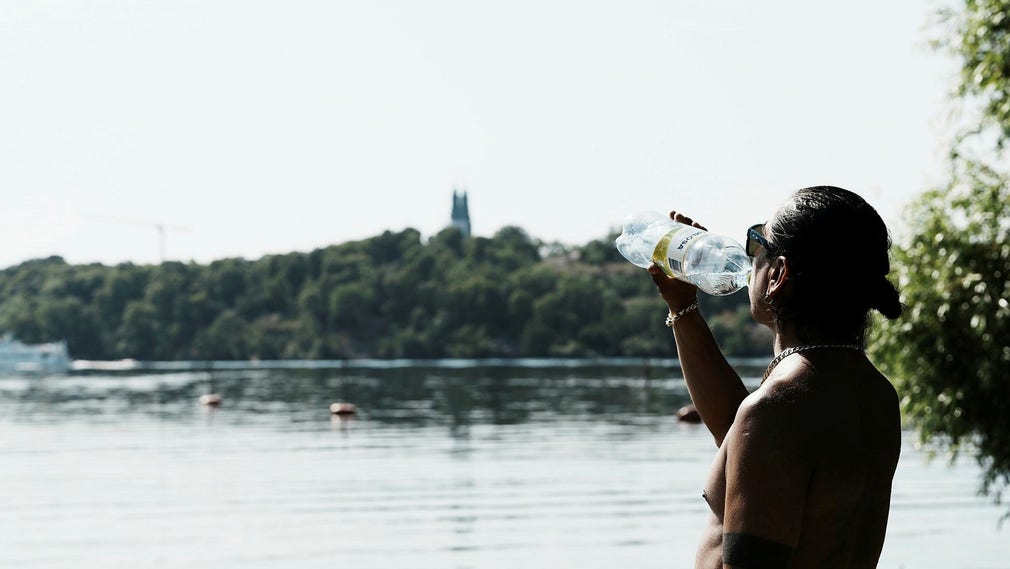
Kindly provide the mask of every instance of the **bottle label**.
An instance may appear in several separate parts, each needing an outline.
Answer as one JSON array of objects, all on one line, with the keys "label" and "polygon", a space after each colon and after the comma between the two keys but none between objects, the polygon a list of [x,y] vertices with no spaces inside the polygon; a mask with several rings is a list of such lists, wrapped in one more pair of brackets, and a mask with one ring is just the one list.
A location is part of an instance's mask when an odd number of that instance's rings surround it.
[{"label": "bottle label", "polygon": [[706,232],[691,226],[681,225],[661,238],[653,252],[653,261],[663,269],[669,276],[680,277],[684,276],[683,265],[688,249],[695,239]]}]

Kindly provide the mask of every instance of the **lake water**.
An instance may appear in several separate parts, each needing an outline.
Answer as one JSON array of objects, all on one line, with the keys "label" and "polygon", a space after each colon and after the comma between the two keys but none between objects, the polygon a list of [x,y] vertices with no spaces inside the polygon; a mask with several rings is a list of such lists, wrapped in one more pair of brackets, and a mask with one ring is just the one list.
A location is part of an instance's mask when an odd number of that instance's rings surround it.
[{"label": "lake water", "polygon": [[[666,363],[590,365],[561,361],[546,367],[495,362],[449,362],[439,367],[415,365],[305,366],[301,369],[236,369],[81,373],[51,378],[0,378],[0,567],[41,568],[157,567],[286,568],[349,566],[364,568],[680,568],[693,566],[694,550],[708,509],[701,498],[702,480],[716,449],[704,427],[676,422],[673,413],[689,400],[678,370]],[[1010,525],[996,529],[1003,509],[976,495],[979,471],[971,460],[927,462],[908,433],[895,481],[891,519],[880,568],[1010,569]],[[332,419],[327,408],[334,401],[353,401],[361,412],[352,420]],[[216,409],[199,406],[198,396],[212,391],[221,394],[224,404]],[[740,368],[753,386],[759,370]]]}]

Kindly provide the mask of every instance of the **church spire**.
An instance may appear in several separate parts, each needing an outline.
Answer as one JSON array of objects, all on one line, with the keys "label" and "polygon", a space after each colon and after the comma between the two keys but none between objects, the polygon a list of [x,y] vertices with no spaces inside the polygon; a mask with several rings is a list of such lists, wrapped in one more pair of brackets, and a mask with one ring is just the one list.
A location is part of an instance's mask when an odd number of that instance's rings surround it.
[{"label": "church spire", "polygon": [[468,196],[465,190],[457,192],[455,188],[453,191],[453,202],[450,226],[456,228],[462,233],[464,237],[470,237],[471,233],[471,228],[468,207]]}]

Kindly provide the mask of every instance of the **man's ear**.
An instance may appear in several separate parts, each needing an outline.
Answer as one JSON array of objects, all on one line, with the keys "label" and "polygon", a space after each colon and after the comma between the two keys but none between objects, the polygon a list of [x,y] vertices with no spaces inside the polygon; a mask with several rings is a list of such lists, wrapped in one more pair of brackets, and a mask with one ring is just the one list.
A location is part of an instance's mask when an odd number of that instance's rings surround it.
[{"label": "man's ear", "polygon": [[774,299],[790,288],[791,284],[790,282],[791,270],[789,261],[784,256],[780,256],[771,261],[768,273],[768,284],[766,293],[769,298]]}]

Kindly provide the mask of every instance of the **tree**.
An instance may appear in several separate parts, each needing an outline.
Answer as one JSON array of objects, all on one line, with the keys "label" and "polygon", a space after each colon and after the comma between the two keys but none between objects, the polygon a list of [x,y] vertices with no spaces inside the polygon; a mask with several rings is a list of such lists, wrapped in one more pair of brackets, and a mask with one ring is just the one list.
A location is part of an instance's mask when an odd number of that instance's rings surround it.
[{"label": "tree", "polygon": [[585,263],[597,265],[608,263],[621,263],[625,262],[615,246],[614,241],[620,233],[615,232],[603,239],[599,239],[591,241],[585,245],[578,249],[580,260]]},{"label": "tree", "polygon": [[940,12],[942,19],[949,26],[948,37],[937,42],[938,47],[946,49],[961,61],[960,80],[955,93],[961,98],[978,106],[977,117],[971,117],[978,123],[978,127],[969,129],[962,135],[962,140],[971,138],[990,130],[995,139],[996,146],[1002,149],[1010,139],[1010,0],[965,0],[964,9],[959,12],[949,9]]},{"label": "tree", "polygon": [[117,332],[116,353],[132,358],[149,360],[164,356],[158,352],[159,339],[162,334],[155,307],[143,300],[136,300],[128,303],[125,308],[121,324]]},{"label": "tree", "polygon": [[907,309],[903,318],[892,322],[881,322],[871,346],[874,357],[897,384],[906,416],[917,424],[922,439],[948,446],[954,454],[971,448],[983,469],[982,490],[1000,500],[1010,481],[1010,339],[1010,176],[991,164],[1005,164],[1007,143],[1010,139],[1010,0],[966,0],[960,11],[943,11],[949,37],[939,42],[961,61],[960,82],[955,92],[971,126],[959,133],[952,144],[950,182],[921,196],[905,213],[910,232],[894,250],[894,265]]},{"label": "tree", "polygon": [[202,359],[221,360],[235,360],[249,358],[250,331],[248,323],[233,310],[229,309],[222,312],[209,327],[197,333],[195,351],[196,355]]},{"label": "tree", "polygon": [[904,410],[917,424],[923,439],[945,444],[955,453],[964,446],[974,447],[984,471],[983,490],[998,498],[1010,480],[1010,339],[1010,179],[978,164],[966,164],[963,172],[947,187],[926,193],[906,211],[907,223],[917,230],[894,251],[894,265],[906,309],[904,317],[891,322],[881,322],[876,340],[872,344],[874,356],[902,393]]},{"label": "tree", "polygon": [[[153,266],[70,265],[58,257],[29,261],[0,271],[0,330],[30,344],[65,339],[72,358],[194,359],[403,357],[626,356],[672,356],[672,337],[661,332],[665,309],[648,274],[616,257],[611,237],[595,241],[587,248],[557,246],[554,253],[544,256],[545,244],[518,227],[504,227],[491,237],[467,237],[450,228],[424,241],[417,230],[407,229],[301,253],[266,256],[258,260],[225,259],[206,264],[168,262]],[[702,301],[709,314],[736,313],[747,307],[745,295]],[[749,340],[739,333],[730,349],[743,349]],[[575,254],[591,248],[593,255]]]}]

